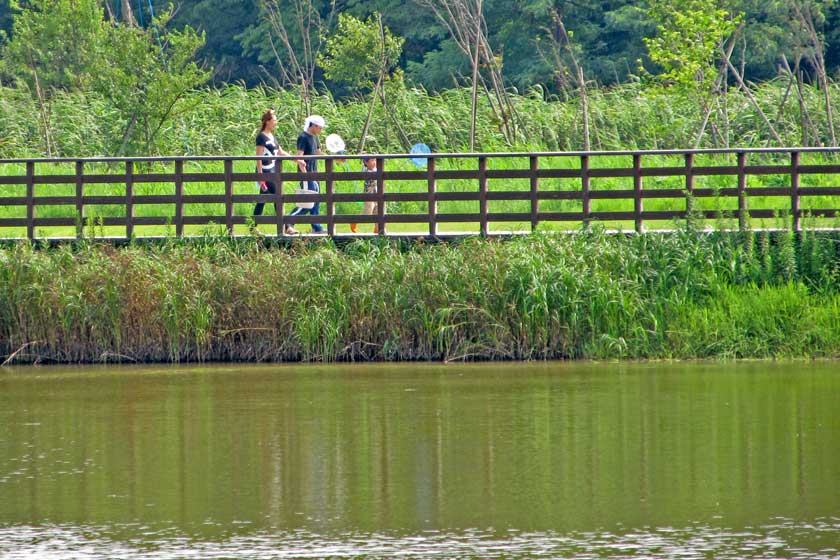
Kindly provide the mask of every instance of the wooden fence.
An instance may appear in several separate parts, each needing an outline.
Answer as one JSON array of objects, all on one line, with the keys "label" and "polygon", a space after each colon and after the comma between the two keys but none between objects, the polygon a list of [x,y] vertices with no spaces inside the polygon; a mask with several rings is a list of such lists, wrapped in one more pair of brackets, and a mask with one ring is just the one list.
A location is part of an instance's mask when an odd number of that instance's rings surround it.
[{"label": "wooden fence", "polygon": [[[344,192],[337,185],[358,184],[372,175],[346,169],[339,156],[321,156],[324,171],[307,174],[285,171],[280,163],[270,175],[234,170],[254,166],[255,156],[220,157],[37,159],[0,160],[0,238],[16,228],[29,239],[39,238],[37,228],[74,227],[76,237],[83,237],[92,225],[124,228],[125,239],[135,237],[139,226],[167,226],[175,236],[185,236],[185,226],[217,224],[233,235],[235,226],[255,223],[282,236],[287,225],[323,223],[329,236],[337,235],[336,227],[348,223],[377,224],[380,236],[396,224],[419,224],[420,234],[438,236],[446,223],[465,224],[484,236],[495,233],[490,224],[523,224],[522,232],[546,223],[560,224],[567,229],[578,229],[594,222],[623,224],[640,233],[653,223],[661,226],[689,218],[732,221],[733,227],[747,228],[753,219],[781,219],[798,232],[805,217],[824,221],[840,216],[840,165],[833,163],[838,149],[782,148],[778,149],[603,152],[429,154],[422,168],[410,167],[405,154],[377,156],[376,193]],[[321,216],[252,215],[252,204],[265,201],[267,206],[318,200],[323,208]],[[376,215],[336,214],[337,203],[377,201]],[[301,179],[320,181],[321,193],[313,197],[293,192]],[[458,201],[472,203],[477,211],[439,212],[439,205]],[[217,215],[195,215],[186,211],[190,206],[209,204],[225,209]],[[425,211],[385,213],[389,203],[414,203]],[[277,194],[259,194],[254,186],[257,181],[271,181],[279,186]],[[141,194],[137,185],[162,184],[166,194]],[[140,206],[168,205],[156,215],[136,215]],[[97,215],[94,208],[114,204],[120,211],[114,215]],[[190,184],[210,185],[211,192],[190,193]],[[519,211],[492,211],[491,206],[504,202]],[[89,194],[89,185],[106,186],[107,194]],[[213,172],[186,172],[185,167],[213,168]],[[625,208],[596,208],[607,200]],[[39,216],[39,210],[48,207],[53,216]],[[54,168],[67,168],[73,172],[55,173]],[[608,189],[594,182],[611,182]],[[717,178],[717,184],[708,184],[709,178]],[[646,204],[665,208],[645,209]]]}]

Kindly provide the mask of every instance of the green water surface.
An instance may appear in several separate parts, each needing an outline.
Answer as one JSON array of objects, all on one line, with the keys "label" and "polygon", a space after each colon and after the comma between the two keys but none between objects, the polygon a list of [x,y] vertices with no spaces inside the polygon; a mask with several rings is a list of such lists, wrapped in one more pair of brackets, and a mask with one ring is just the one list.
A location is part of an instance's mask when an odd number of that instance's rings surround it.
[{"label": "green water surface", "polygon": [[840,552],[840,363],[794,363],[726,364],[565,364],[389,365],[22,368],[0,369],[0,558],[153,558],[416,557],[778,557],[837,558]]}]

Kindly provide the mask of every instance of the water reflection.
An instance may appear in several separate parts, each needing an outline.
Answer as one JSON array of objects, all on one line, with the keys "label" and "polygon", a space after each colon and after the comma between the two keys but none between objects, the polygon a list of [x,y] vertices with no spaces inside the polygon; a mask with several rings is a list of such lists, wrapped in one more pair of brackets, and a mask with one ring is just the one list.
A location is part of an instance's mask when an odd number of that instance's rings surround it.
[{"label": "water reflection", "polygon": [[[835,539],[840,529],[840,519],[833,518],[809,524],[798,524],[790,520],[783,520],[750,530],[737,531],[718,527],[694,526],[680,529],[638,530],[625,533],[597,532],[572,533],[470,530],[458,533],[427,531],[414,535],[344,533],[328,536],[303,530],[272,533],[251,533],[214,541],[173,534],[172,530],[158,530],[138,525],[124,527],[124,532],[142,535],[138,538],[124,539],[104,529],[54,526],[20,527],[10,530],[0,529],[0,551],[9,560],[35,559],[44,560],[69,558],[68,551],[73,551],[72,557],[117,557],[130,560],[163,557],[173,559],[218,558],[252,560],[287,558],[365,557],[438,558],[467,557],[502,558],[514,557],[543,558],[573,557],[577,559],[626,558],[670,558],[677,559],[794,557],[804,559],[834,559],[840,554]],[[808,546],[799,546],[800,539],[808,542]]]},{"label": "water reflection", "polygon": [[139,557],[163,547],[176,557],[189,551],[211,557],[278,557],[279,551],[298,550],[291,556],[392,555],[400,549],[413,556],[462,555],[692,557],[736,546],[743,556],[822,555],[840,538],[837,516],[840,499],[840,418],[835,404],[840,382],[833,364],[651,365],[517,364],[498,366],[380,366],[188,368],[13,370],[0,378],[0,531],[1,553],[67,548],[126,547],[108,556]]}]

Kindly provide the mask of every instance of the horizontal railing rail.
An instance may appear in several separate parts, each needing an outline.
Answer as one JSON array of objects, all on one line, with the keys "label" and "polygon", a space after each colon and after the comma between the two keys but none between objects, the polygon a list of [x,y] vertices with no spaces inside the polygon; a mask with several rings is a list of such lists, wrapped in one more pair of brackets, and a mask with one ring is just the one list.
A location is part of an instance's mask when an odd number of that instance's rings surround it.
[{"label": "horizontal railing rail", "polygon": [[[337,235],[337,227],[353,223],[374,225],[381,236],[400,224],[422,224],[421,234],[441,235],[443,224],[457,224],[455,231],[476,231],[485,236],[496,233],[490,224],[506,225],[500,231],[531,231],[545,223],[577,228],[603,222],[642,233],[648,225],[691,219],[719,221],[718,227],[749,228],[751,220],[781,220],[794,231],[802,230],[804,218],[823,228],[840,229],[840,224],[826,222],[840,217],[840,163],[836,163],[838,148],[765,148],[759,149],[437,154],[377,154],[377,171],[349,170],[346,161],[359,158],[345,155],[264,157],[242,156],[0,159],[0,237],[59,237],[51,231],[72,228],[76,237],[90,236],[90,228],[118,228],[125,238],[139,237],[136,228],[166,226],[177,236],[187,235],[187,227],[217,225],[234,235],[238,226],[271,226],[282,236],[288,226],[323,223],[328,235]],[[323,214],[290,216],[286,210],[254,217],[252,207],[259,202],[280,209],[309,202],[320,202]],[[309,173],[283,170],[283,162],[314,158],[323,159],[323,171]],[[347,203],[372,202],[378,203],[375,214],[347,213]],[[257,159],[273,159],[280,162],[270,174],[242,169],[254,166]],[[319,194],[296,193],[300,181],[319,181]],[[259,194],[254,183],[269,181],[277,185],[276,194]],[[373,179],[375,192],[359,192],[358,183]]]}]

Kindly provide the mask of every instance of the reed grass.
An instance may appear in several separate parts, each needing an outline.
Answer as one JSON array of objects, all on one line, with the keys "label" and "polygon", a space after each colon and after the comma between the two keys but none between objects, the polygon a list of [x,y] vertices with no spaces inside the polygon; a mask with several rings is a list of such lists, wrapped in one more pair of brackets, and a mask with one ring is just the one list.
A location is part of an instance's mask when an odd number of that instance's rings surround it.
[{"label": "reed grass", "polygon": [[[52,157],[252,154],[261,112],[272,106],[278,115],[277,137],[285,148],[293,147],[306,113],[297,91],[232,85],[190,91],[173,108],[172,117],[151,143],[128,147],[128,152],[117,154],[129,116],[116,113],[106,101],[91,92],[53,91],[50,96]],[[694,146],[703,112],[690,98],[678,91],[634,82],[608,88],[592,88],[588,94],[592,150],[626,150],[677,149]],[[404,153],[413,142],[424,142],[440,153],[465,151],[469,143],[470,90],[453,89],[431,94],[422,89],[396,85],[389,89],[388,111],[377,105],[365,149],[380,153]],[[478,151],[575,151],[584,147],[580,99],[546,98],[535,89],[526,95],[511,94],[512,102],[525,124],[512,143],[506,141],[487,99],[481,98],[478,110]],[[47,156],[37,101],[31,93],[23,89],[0,85],[0,158]],[[750,100],[737,89],[727,92],[726,118],[716,125],[721,134],[703,136],[699,147],[756,147],[776,144]],[[778,109],[789,85],[781,79],[754,85],[752,94],[766,115],[770,115],[783,146],[804,145],[800,104],[790,101]],[[350,152],[357,150],[370,99],[358,98],[337,102],[327,91],[314,96],[311,110],[326,117],[329,131],[343,135]],[[822,90],[803,84],[803,101],[816,131],[827,131]],[[840,84],[829,83],[829,96],[836,102],[840,97]],[[831,138],[810,138],[812,145],[828,142]]]},{"label": "reed grass", "polygon": [[340,247],[329,241],[298,242],[285,246],[253,238],[208,237],[118,248],[88,241],[47,250],[24,242],[0,251],[0,361],[21,362],[347,361],[368,360],[620,359],[703,358],[840,357],[840,292],[836,289],[840,260],[838,236],[820,231],[797,236],[787,232],[704,233],[685,226],[674,234],[610,235],[600,228],[572,235],[539,234],[507,241],[468,239],[450,245],[359,240]]},{"label": "reed grass", "polygon": [[[292,149],[305,114],[297,92],[232,85],[189,92],[173,109],[173,119],[162,129],[149,151],[133,152],[126,155],[252,155],[259,114],[268,106],[275,107],[280,121],[276,134],[282,145]],[[678,148],[693,146],[700,116],[697,108],[675,91],[631,83],[609,89],[593,89],[589,99],[594,150],[612,150]],[[377,106],[366,150],[375,153],[404,153],[412,142],[426,142],[438,153],[464,151],[468,143],[469,91],[457,88],[432,95],[418,88],[395,87],[390,90],[389,112]],[[487,152],[579,150],[583,145],[579,100],[546,99],[535,90],[527,95],[513,95],[514,103],[528,124],[512,146],[505,142],[488,106],[480,107],[478,149]],[[107,102],[91,93],[55,91],[51,97],[53,156],[111,156],[120,145],[126,117],[109,110]],[[46,155],[35,102],[27,91],[0,86],[0,157],[38,157]],[[356,151],[367,108],[366,98],[338,102],[325,92],[314,99],[313,110],[326,116],[329,132],[337,132],[346,139],[349,153]],[[729,146],[764,146],[771,142],[752,105],[737,90],[729,93],[726,139]],[[774,125],[786,146],[802,144],[801,120],[797,104],[788,103],[781,112],[778,107],[787,85],[779,80],[756,85],[754,94],[767,114],[777,115]],[[784,212],[790,202],[783,197],[750,198],[751,207]],[[100,217],[125,215],[124,205],[105,205],[86,208],[92,225]],[[550,212],[581,211],[580,201],[556,200],[541,202],[540,210]],[[632,179],[593,178],[592,189],[632,189]],[[683,209],[683,199],[646,199],[644,208],[654,211]],[[736,201],[712,198],[696,200],[696,211],[733,209]],[[802,198],[802,210],[837,207],[836,197],[810,196]],[[736,187],[734,177],[696,177],[696,188]],[[632,211],[632,201],[594,200],[592,211]],[[784,175],[750,177],[750,187],[787,186],[790,178]],[[683,179],[646,177],[644,189],[683,188]],[[822,94],[806,85],[805,100],[814,119],[821,118]],[[629,167],[632,163],[628,157],[602,156],[592,158],[592,167]],[[478,190],[475,181],[439,180],[440,192]],[[453,201],[440,203],[440,213],[476,212],[478,203]],[[528,169],[527,159],[489,159],[489,169]],[[175,194],[173,184],[135,184],[136,194]],[[541,190],[580,190],[579,181],[557,179],[541,181]],[[490,203],[490,212],[528,212],[527,201]],[[388,213],[423,213],[428,210],[424,202],[389,204]],[[541,161],[541,167],[578,168],[581,162],[575,157],[554,157]],[[489,190],[528,190],[528,181],[490,180]],[[37,185],[36,196],[72,194],[73,185]],[[135,207],[136,216],[173,216],[174,208],[165,206]],[[188,205],[187,214],[224,216],[222,205]],[[72,217],[75,209],[69,206],[38,208],[39,217]],[[187,194],[223,193],[221,184],[187,183]],[[44,164],[37,164],[38,173],[74,174],[73,164]],[[440,160],[440,170],[478,167],[476,160]],[[121,185],[87,185],[87,194],[121,194]],[[830,178],[819,175],[802,175],[802,187],[833,184]],[[695,165],[734,165],[731,157],[698,157]],[[385,186],[407,192],[426,191],[423,180]],[[39,236],[75,236],[75,228],[40,228]],[[222,172],[221,163],[187,165],[185,172]],[[750,164],[789,164],[770,155],[750,155]],[[0,218],[25,217],[25,208],[0,206]],[[25,175],[24,166],[0,163],[0,175]],[[834,163],[830,156],[803,154],[802,164]],[[338,181],[336,192],[360,192],[361,182]],[[0,185],[0,196],[23,196],[23,186]],[[339,203],[337,214],[360,213],[361,203]],[[683,165],[679,158],[662,156],[650,159],[658,166]],[[137,235],[164,235],[168,231],[163,226],[137,228]],[[256,194],[253,182],[234,184],[235,194]],[[414,170],[407,161],[388,160],[388,170]],[[23,228],[2,228],[0,237],[23,237]],[[174,165],[150,165],[142,171],[173,173]],[[251,215],[251,204],[236,204],[235,215]],[[121,235],[125,230],[119,228],[99,228],[99,235]],[[418,231],[419,225],[390,225],[392,231]],[[253,162],[236,162],[235,172],[252,171]],[[500,229],[528,229],[529,224],[493,224]],[[700,147],[721,147],[708,134]],[[461,231],[469,228],[442,224],[442,231]],[[339,170],[358,170],[356,163],[335,166]],[[117,171],[90,166],[88,174]],[[840,88],[832,82],[829,95],[840,97]],[[545,225],[547,229],[569,229],[567,224]],[[203,227],[187,229],[187,234],[202,234]],[[607,223],[609,227],[624,228],[633,224]],[[820,129],[827,123],[815,122]]]}]

